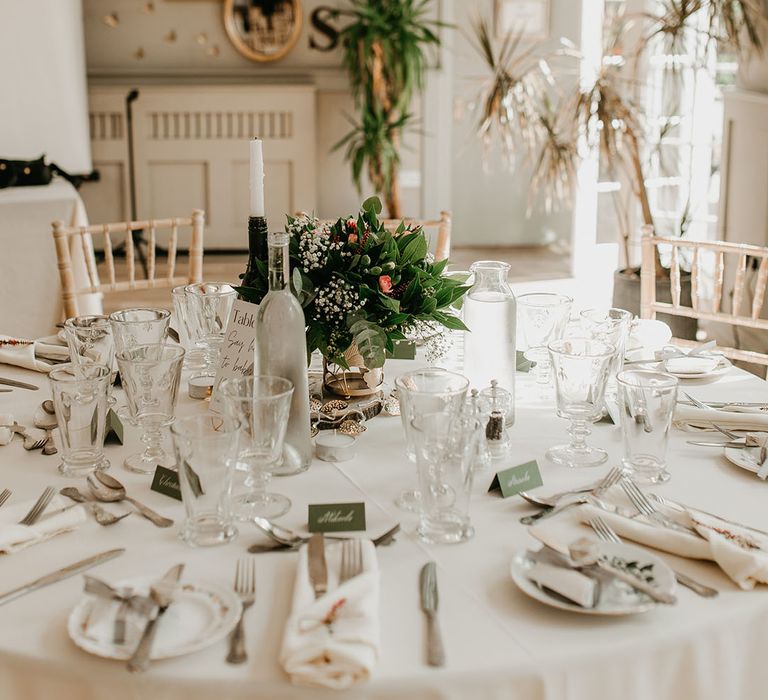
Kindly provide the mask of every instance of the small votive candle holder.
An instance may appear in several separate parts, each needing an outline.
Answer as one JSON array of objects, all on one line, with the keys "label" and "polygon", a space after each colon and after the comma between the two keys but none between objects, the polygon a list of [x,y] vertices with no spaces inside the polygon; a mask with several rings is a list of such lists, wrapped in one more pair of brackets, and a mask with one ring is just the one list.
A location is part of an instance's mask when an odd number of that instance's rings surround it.
[{"label": "small votive candle holder", "polygon": [[353,436],[343,433],[337,430],[328,430],[319,432],[315,439],[315,452],[318,459],[329,462],[340,462],[347,461],[355,457],[357,448],[356,449],[357,438]]}]

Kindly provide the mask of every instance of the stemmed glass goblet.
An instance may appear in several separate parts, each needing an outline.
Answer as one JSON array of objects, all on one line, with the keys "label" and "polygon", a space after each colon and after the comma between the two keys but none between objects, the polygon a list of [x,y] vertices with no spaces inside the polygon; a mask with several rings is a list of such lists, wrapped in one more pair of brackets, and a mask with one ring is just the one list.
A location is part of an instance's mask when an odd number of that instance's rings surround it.
[{"label": "stemmed glass goblet", "polygon": [[124,390],[126,394],[130,416],[133,423],[143,428],[142,440],[146,449],[141,453],[132,455],[125,459],[124,465],[128,470],[143,474],[152,474],[158,464],[165,464],[169,461],[168,455],[162,446],[163,430],[173,422],[178,395],[183,359],[185,351],[179,346],[152,344],[139,346],[117,353],[117,360]]},{"label": "stemmed glass goblet", "polygon": [[562,337],[569,318],[573,302],[572,298],[563,294],[544,292],[534,292],[517,296],[517,307],[521,333],[527,348],[524,354],[525,358],[535,364],[534,375],[538,385],[548,385],[550,381],[551,365],[547,348],[549,343]]},{"label": "stemmed glass goblet", "polygon": [[232,503],[235,517],[246,522],[256,516],[270,519],[287,513],[291,505],[290,499],[282,494],[271,493],[266,490],[274,468],[281,460],[290,407],[294,389],[293,382],[281,377],[260,375],[250,377],[230,378],[222,382],[219,389],[226,413],[239,420],[243,426],[240,447],[237,454],[235,469],[246,472],[245,483],[245,493],[233,496]]},{"label": "stemmed glass goblet", "polygon": [[586,439],[592,430],[587,426],[602,410],[606,383],[615,351],[615,346],[605,342],[588,338],[567,338],[552,342],[548,347],[554,371],[557,409],[557,415],[571,419],[570,431],[571,443],[553,447],[546,451],[546,456],[555,463],[571,467],[583,467],[598,466],[607,460],[608,455],[604,450],[587,445]]}]

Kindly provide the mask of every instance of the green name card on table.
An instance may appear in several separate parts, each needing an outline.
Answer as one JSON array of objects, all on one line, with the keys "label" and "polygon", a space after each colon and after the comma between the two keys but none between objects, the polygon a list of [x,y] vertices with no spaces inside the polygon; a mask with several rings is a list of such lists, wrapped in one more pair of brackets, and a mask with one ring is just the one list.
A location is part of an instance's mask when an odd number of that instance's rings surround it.
[{"label": "green name card on table", "polygon": [[526,373],[528,373],[535,364],[528,360],[524,356],[524,352],[517,350],[516,353],[516,371]]},{"label": "green name card on table", "polygon": [[180,489],[178,472],[159,465],[156,468],[152,483],[150,488],[154,491],[175,499],[181,501],[182,497]]},{"label": "green name card on table", "polygon": [[524,464],[502,470],[497,473],[492,482],[489,488],[489,492],[495,490],[500,490],[503,499],[517,494],[523,491],[530,490],[544,484],[541,475],[536,459]]},{"label": "green name card on table", "polygon": [[308,506],[308,528],[310,532],[362,531],[366,529],[365,503],[317,504]]},{"label": "green name card on table", "polygon": [[120,418],[114,410],[110,408],[107,417],[106,421],[105,442],[114,442],[116,441],[123,445],[124,439],[124,427]]}]

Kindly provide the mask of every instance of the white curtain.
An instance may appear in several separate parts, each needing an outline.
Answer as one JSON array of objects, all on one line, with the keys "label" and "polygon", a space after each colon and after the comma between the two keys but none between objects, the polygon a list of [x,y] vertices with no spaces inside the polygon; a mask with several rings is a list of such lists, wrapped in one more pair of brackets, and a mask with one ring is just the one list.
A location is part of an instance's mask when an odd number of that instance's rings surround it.
[{"label": "white curtain", "polygon": [[85,173],[91,170],[82,8],[80,0],[0,0],[0,157],[32,159],[44,153],[61,167],[73,173]]}]

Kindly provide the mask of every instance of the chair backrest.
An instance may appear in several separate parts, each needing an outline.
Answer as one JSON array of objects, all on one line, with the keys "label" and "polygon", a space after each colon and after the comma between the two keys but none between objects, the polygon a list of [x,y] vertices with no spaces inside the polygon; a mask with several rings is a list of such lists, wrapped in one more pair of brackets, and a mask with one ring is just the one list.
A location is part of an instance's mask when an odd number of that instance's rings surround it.
[{"label": "chair backrest", "polygon": [[[641,293],[641,319],[655,319],[657,312],[744,327],[768,331],[768,319],[760,318],[768,280],[768,248],[745,244],[732,243],[721,241],[697,241],[656,237],[651,226],[644,226],[642,241]],[[665,303],[656,301],[656,249],[660,246],[671,246],[670,282],[672,303]],[[712,301],[708,308],[704,308],[700,294],[703,280],[703,271],[701,251],[711,251],[714,256],[714,272]],[[681,305],[681,270],[680,263],[681,251],[691,252],[691,307]],[[721,310],[726,257],[735,258],[736,271],[730,312]],[[747,315],[739,314],[745,297],[747,270],[750,259],[760,261],[751,307]],[[723,354],[732,359],[768,366],[768,355],[758,352],[726,347],[718,347]]]},{"label": "chair backrest", "polygon": [[[420,226],[427,232],[434,229],[436,230],[436,234],[434,250],[435,261],[440,261],[450,257],[452,219],[450,211],[441,211],[439,219],[429,220],[406,218],[402,220],[407,225]],[[401,219],[385,219],[382,222],[387,230],[391,231],[395,231],[401,223]],[[325,219],[320,221],[322,224],[333,225],[337,220]],[[296,216],[300,216],[305,214],[305,212],[297,212]]]},{"label": "chair backrest", "polygon": [[[64,309],[67,318],[78,315],[78,296],[93,293],[103,293],[160,288],[168,288],[202,281],[204,227],[205,213],[201,210],[194,210],[191,216],[186,218],[156,219],[72,227],[67,227],[60,221],[53,222],[53,235],[58,261]],[[176,262],[179,228],[191,228],[188,266],[186,275],[176,275]],[[147,246],[146,257],[146,279],[136,279],[135,246],[133,235],[134,231],[143,231]],[[114,234],[122,235],[127,269],[127,280],[116,280],[112,238]],[[80,244],[82,250],[88,279],[85,285],[74,277],[71,254],[72,246]],[[100,236],[103,242],[107,282],[100,281],[93,251],[92,236]],[[163,275],[158,275],[157,252],[158,240],[157,231],[169,230]]]}]

